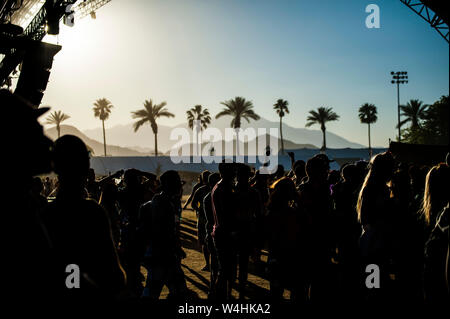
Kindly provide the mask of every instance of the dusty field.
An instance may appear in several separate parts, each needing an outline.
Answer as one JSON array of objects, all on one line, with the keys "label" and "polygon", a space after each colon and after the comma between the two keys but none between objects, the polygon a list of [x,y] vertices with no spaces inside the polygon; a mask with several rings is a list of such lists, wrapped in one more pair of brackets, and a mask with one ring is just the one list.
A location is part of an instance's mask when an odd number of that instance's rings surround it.
[{"label": "dusty field", "polygon": [[[208,291],[210,275],[209,271],[201,271],[205,263],[203,256],[198,246],[197,241],[196,218],[195,212],[191,210],[184,210],[182,214],[182,226],[181,235],[183,247],[186,253],[187,257],[183,260],[182,265],[188,287],[193,295],[201,299],[206,299]],[[246,299],[255,299],[267,297],[269,290],[269,283],[265,277],[264,269],[257,269],[256,265],[250,262],[249,267],[249,272]],[[167,298],[168,290],[165,286],[161,295],[161,299]],[[267,262],[267,251],[263,251],[262,260]],[[233,297],[238,298],[238,292],[233,290]],[[146,270],[142,267],[142,272],[146,277]],[[285,297],[289,296],[289,292],[285,292]]]}]

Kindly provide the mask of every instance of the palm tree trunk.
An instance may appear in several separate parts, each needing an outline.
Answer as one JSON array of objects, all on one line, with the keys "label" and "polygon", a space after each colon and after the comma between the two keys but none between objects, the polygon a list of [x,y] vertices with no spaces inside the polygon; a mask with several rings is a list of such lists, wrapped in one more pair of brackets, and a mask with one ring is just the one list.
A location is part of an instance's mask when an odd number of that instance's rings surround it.
[{"label": "palm tree trunk", "polygon": [[106,142],[105,131],[104,120],[102,120],[103,135],[104,145],[104,154],[105,158],[107,156],[106,147]]},{"label": "palm tree trunk", "polygon": [[58,123],[56,127],[57,131],[58,139],[60,138],[60,126]]},{"label": "palm tree trunk", "polygon": [[241,128],[235,128],[236,134],[236,156],[239,156],[239,129]]},{"label": "palm tree trunk", "polygon": [[199,133],[197,129],[196,132],[196,154],[197,156],[201,155],[199,153]]},{"label": "palm tree trunk", "polygon": [[369,150],[369,156],[371,159],[372,155],[371,140],[371,134],[370,127],[370,123],[368,123],[368,134]]},{"label": "palm tree trunk", "polygon": [[158,155],[157,139],[157,133],[154,133],[154,137],[155,149],[155,157],[159,156]]},{"label": "palm tree trunk", "polygon": [[322,152],[326,152],[326,129],[324,128],[322,128],[323,136],[323,144],[321,150]]},{"label": "palm tree trunk", "polygon": [[281,142],[281,146],[282,154],[284,154],[284,143],[282,129],[282,118],[280,115],[280,132]]}]

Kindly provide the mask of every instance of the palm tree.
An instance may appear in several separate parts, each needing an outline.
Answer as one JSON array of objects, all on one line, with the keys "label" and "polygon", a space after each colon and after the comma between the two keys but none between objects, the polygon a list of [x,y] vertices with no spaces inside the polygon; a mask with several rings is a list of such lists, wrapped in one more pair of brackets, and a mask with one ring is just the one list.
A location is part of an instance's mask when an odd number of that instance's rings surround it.
[{"label": "palm tree", "polygon": [[369,156],[372,157],[371,138],[370,124],[377,122],[377,109],[375,105],[374,104],[364,103],[359,109],[359,118],[361,122],[361,123],[368,124],[368,140],[369,152]]},{"label": "palm tree", "polygon": [[[192,108],[186,112],[188,121],[189,128],[194,129],[194,121],[199,121],[200,126],[196,126],[195,129],[197,147],[197,149],[199,144],[198,137],[199,133],[202,129],[206,129],[211,120],[210,114],[207,108],[203,109],[202,105],[197,105]],[[197,150],[197,154],[199,154],[198,149]]]},{"label": "palm tree", "polygon": [[71,117],[67,115],[61,111],[54,111],[48,116],[46,120],[46,124],[55,124],[58,136],[58,139],[60,136],[60,124],[64,121],[70,118]]},{"label": "palm tree", "polygon": [[217,119],[223,116],[233,116],[230,126],[236,130],[237,142],[236,140],[237,155],[239,155],[239,143],[238,145],[239,137],[239,130],[241,126],[241,119],[244,118],[250,124],[250,119],[259,120],[260,116],[256,114],[253,110],[253,102],[249,101],[242,97],[236,97],[227,101],[226,101],[220,103],[226,107],[222,111],[217,114],[215,118]]},{"label": "palm tree", "polygon": [[158,126],[156,120],[161,117],[175,117],[175,115],[169,112],[165,107],[167,104],[165,101],[159,104],[154,105],[152,99],[144,101],[144,108],[137,111],[132,112],[132,119],[140,119],[134,123],[134,132],[136,132],[141,126],[147,122],[149,123],[151,127],[154,134],[155,152],[155,156],[158,156],[157,138],[158,130]]},{"label": "palm tree", "polygon": [[322,107],[318,107],[317,111],[313,110],[309,111],[309,115],[307,119],[306,127],[309,127],[315,124],[320,124],[323,135],[323,142],[321,150],[323,152],[327,151],[326,150],[326,123],[332,121],[336,121],[339,119],[339,115],[332,111],[332,108]]},{"label": "palm tree", "polygon": [[411,129],[414,130],[420,128],[420,120],[424,119],[426,109],[429,105],[424,105],[422,101],[412,99],[405,105],[400,105],[401,114],[405,119],[401,121],[397,127],[405,125],[407,122],[411,122]]},{"label": "palm tree", "polygon": [[288,101],[282,99],[278,99],[276,103],[274,104],[274,108],[279,116],[280,118],[280,127],[281,147],[283,155],[284,153],[284,143],[282,131],[282,119],[285,115],[286,113],[288,114],[289,113],[288,104],[289,104]]},{"label": "palm tree", "polygon": [[99,118],[102,122],[103,135],[104,145],[104,154],[105,158],[107,156],[106,145],[105,128],[104,121],[108,119],[111,112],[111,109],[113,106],[110,101],[105,98],[102,98],[95,101],[93,110],[94,112],[94,116]]}]

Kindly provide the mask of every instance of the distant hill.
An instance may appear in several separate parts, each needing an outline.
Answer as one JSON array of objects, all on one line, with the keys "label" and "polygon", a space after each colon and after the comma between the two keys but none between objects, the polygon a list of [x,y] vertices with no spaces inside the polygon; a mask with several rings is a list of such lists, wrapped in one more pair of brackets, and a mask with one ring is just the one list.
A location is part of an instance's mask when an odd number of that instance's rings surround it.
[{"label": "distant hill", "polygon": [[[107,129],[107,138],[112,144],[135,149],[136,146],[140,148],[149,148],[153,149],[153,132],[148,124],[143,126],[136,132],[134,132],[132,123],[124,125],[118,125]],[[303,128],[297,128],[284,124],[283,127],[283,135],[284,139],[300,145],[304,144],[319,147],[322,145],[322,131]],[[177,141],[170,140],[170,135],[172,130],[179,127],[188,129],[187,123],[174,126],[158,125],[158,147],[160,152],[168,152]],[[328,148],[364,148],[365,146],[347,140],[327,130],[326,135]],[[250,124],[245,121],[242,122],[242,129],[250,127],[257,129],[262,128],[267,129],[267,134],[269,128],[278,128],[280,123],[262,118],[260,120],[251,122]],[[224,117],[217,119],[212,119],[210,127],[218,128],[224,136],[224,129],[230,126],[231,117]],[[100,127],[95,129],[85,130],[82,132],[89,137],[101,141],[102,139],[102,130]],[[284,148],[291,148],[286,146]]]},{"label": "distant hill", "polygon": [[[61,125],[61,136],[68,134],[77,136],[90,148],[92,149],[95,156],[100,156],[104,155],[103,143],[99,142],[96,140],[88,137],[76,128],[74,126],[66,125]],[[146,156],[150,155],[150,152],[140,152],[129,148],[112,145],[107,144],[107,156]],[[56,127],[51,127],[44,132],[47,136],[53,140],[57,139],[57,132]]]}]

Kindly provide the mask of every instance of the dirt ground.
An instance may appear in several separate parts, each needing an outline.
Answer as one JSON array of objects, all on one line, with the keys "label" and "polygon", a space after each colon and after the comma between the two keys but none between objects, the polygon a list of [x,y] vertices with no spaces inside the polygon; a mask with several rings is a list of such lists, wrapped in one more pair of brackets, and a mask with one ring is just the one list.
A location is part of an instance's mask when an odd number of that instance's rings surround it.
[{"label": "dirt ground", "polygon": [[[182,214],[181,231],[182,244],[187,256],[182,262],[182,268],[184,272],[188,288],[193,296],[196,296],[201,299],[206,299],[210,280],[210,272],[201,270],[205,264],[203,254],[198,246],[196,224],[196,216],[194,211],[190,210],[184,210]],[[264,267],[267,260],[267,251],[263,250],[261,258],[262,262],[259,267],[250,261],[249,268],[248,282],[245,299],[257,299],[267,297],[269,292],[269,281],[266,279]],[[166,299],[168,295],[168,289],[164,286],[160,299]],[[232,293],[234,298],[238,298],[238,292],[234,289]],[[146,278],[146,269],[142,266],[141,271]],[[284,296],[286,299],[289,295],[289,292],[285,292]],[[186,200],[187,196],[182,199]]]}]

